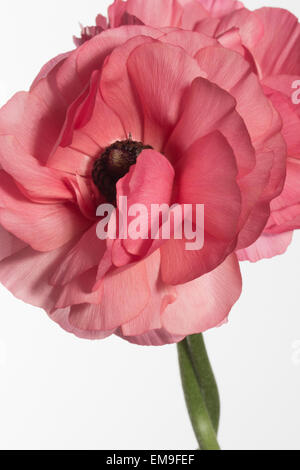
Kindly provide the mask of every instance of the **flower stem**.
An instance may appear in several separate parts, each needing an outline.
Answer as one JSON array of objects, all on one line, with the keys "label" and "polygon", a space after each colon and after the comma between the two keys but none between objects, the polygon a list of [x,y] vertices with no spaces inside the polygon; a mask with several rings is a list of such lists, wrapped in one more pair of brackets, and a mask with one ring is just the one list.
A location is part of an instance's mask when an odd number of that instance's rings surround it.
[{"label": "flower stem", "polygon": [[195,335],[185,339],[185,340],[178,344],[178,352],[182,383],[186,402],[192,425],[201,450],[220,450],[217,438],[220,410],[219,396],[216,383],[208,357],[202,335]]}]

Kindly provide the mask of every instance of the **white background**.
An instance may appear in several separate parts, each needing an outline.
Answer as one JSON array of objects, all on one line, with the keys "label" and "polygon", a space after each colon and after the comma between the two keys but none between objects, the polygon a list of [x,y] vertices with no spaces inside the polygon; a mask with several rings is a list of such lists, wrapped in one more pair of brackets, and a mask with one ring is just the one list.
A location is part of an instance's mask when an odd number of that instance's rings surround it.
[{"label": "white background", "polygon": [[[196,449],[196,443],[185,408],[177,366],[176,347],[150,348],[137,347],[115,338],[99,342],[79,340],[63,331],[40,310],[23,304],[1,287],[0,294],[0,449]],[[299,307],[300,269],[300,236],[298,232],[287,254],[255,265],[243,264],[244,288],[242,298],[232,311],[229,324],[206,334],[209,351],[219,384],[222,400],[221,444],[224,449],[300,449],[300,311]],[[43,63],[58,53],[72,49],[72,35],[79,32],[78,22],[91,25],[97,13],[104,13],[109,1],[97,0],[2,0],[0,8],[0,99],[2,104],[16,91],[27,88]],[[300,16],[299,1],[261,1],[245,0],[249,9],[265,5],[284,6]]]}]

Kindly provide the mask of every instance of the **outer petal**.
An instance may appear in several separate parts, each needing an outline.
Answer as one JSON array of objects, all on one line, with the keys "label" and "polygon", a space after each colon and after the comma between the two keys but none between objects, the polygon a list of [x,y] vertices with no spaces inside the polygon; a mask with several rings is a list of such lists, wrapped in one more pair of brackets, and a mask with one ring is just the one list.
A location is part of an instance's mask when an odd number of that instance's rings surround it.
[{"label": "outer petal", "polygon": [[11,175],[18,184],[21,190],[32,200],[36,202],[57,202],[67,200],[73,200],[73,195],[71,191],[63,180],[63,175],[53,170],[43,166],[33,157],[26,153],[14,136],[0,136],[0,163],[2,167],[7,173]]},{"label": "outer petal", "polygon": [[241,276],[237,259],[235,255],[230,255],[225,262],[212,272],[193,281],[176,287],[178,297],[176,302],[168,306],[162,316],[162,323],[165,329],[171,333],[177,335],[189,335],[199,333],[205,331],[210,328],[220,325],[228,316],[231,309],[240,296],[242,287],[242,283]]},{"label": "outer petal", "polygon": [[0,261],[1,261],[11,256],[17,252],[23,250],[21,249],[25,248],[26,244],[8,232],[0,225],[0,237],[1,241],[0,248]]},{"label": "outer petal", "polygon": [[178,343],[183,340],[185,336],[175,335],[170,334],[166,329],[162,328],[157,330],[152,330],[142,335],[136,336],[125,336],[119,329],[116,334],[130,343],[142,346],[162,346],[167,344],[171,344]]},{"label": "outer petal", "polygon": [[42,67],[38,75],[35,79],[31,86],[32,89],[37,85],[39,81],[47,77],[49,74],[57,65],[58,64],[62,62],[69,56],[71,52],[66,52],[68,53],[64,53],[60,54],[54,58],[53,58]]},{"label": "outer petal", "polygon": [[154,27],[161,27],[178,26],[179,24],[182,13],[182,9],[177,0],[164,0],[162,3],[161,0],[153,0],[149,1],[139,0],[127,0],[126,11],[130,14],[138,18],[145,24]]},{"label": "outer petal", "polygon": [[300,45],[300,26],[296,17],[286,10],[274,8],[263,8],[255,11],[255,13],[262,22],[264,27],[264,36],[262,41],[255,47],[251,49],[253,55],[257,64],[261,78],[268,76],[281,74],[300,75],[299,51]]},{"label": "outer petal", "polygon": [[275,234],[300,228],[300,202],[299,179],[300,164],[298,160],[292,159],[288,159],[287,166],[287,176],[284,188],[281,194],[276,199],[272,201],[271,208],[271,214],[265,232],[271,234]]},{"label": "outer petal", "polygon": [[201,3],[210,14],[214,17],[220,17],[229,13],[232,11],[239,9],[243,7],[243,5],[240,1],[234,0],[200,0]]},{"label": "outer petal", "polygon": [[60,126],[61,120],[58,112],[51,112],[51,108],[44,100],[32,93],[19,92],[5,105],[0,109],[0,135],[14,135],[22,145],[27,153],[32,155],[43,163],[46,161],[60,132]]},{"label": "outer petal", "polygon": [[79,79],[79,83],[87,84],[90,79],[91,75],[94,70],[101,70],[105,60],[115,49],[124,44],[131,39],[139,36],[143,36],[153,38],[158,38],[163,35],[161,31],[150,27],[142,26],[122,26],[118,28],[109,29],[87,42],[73,53],[74,57],[73,59],[75,68],[75,72],[77,71]]},{"label": "outer petal", "polygon": [[69,333],[71,333],[78,337],[83,339],[96,340],[104,339],[112,335],[116,330],[106,331],[88,331],[77,328],[72,325],[69,320],[70,308],[66,308],[64,309],[57,309],[49,315],[51,319],[55,322],[62,328]]},{"label": "outer petal", "polygon": [[61,204],[53,204],[49,205],[32,203],[25,199],[18,190],[10,177],[2,171],[0,173],[0,219],[2,226],[36,250],[45,252],[53,250],[65,244],[74,238],[88,227],[89,223],[81,216],[79,212],[71,203]]},{"label": "outer petal", "polygon": [[56,284],[65,285],[71,281],[76,277],[84,273],[93,267],[98,265],[106,250],[106,242],[97,238],[95,223],[81,238],[79,242],[71,249],[63,262],[58,267],[51,279],[52,284]]},{"label": "outer petal", "polygon": [[0,263],[0,282],[8,289],[12,292],[15,297],[29,304],[49,310],[55,306],[59,292],[59,290],[50,284],[50,279],[52,272],[63,260],[66,254],[72,245],[72,242],[58,249],[42,253],[36,251],[29,247],[26,247],[12,254]]},{"label": "outer petal", "polygon": [[278,115],[264,94],[263,90],[255,74],[253,73],[249,64],[245,59],[235,52],[230,50],[218,47],[212,47],[201,50],[197,55],[197,59],[202,70],[206,71],[208,79],[227,91],[237,100],[236,108],[246,124],[249,133],[256,148],[269,138],[273,136],[275,132],[279,132],[281,128],[281,122]]},{"label": "outer petal", "polygon": [[293,232],[286,232],[286,233],[271,235],[266,234],[262,234],[260,238],[251,246],[241,250],[237,251],[238,260],[243,261],[247,260],[252,262],[256,262],[262,259],[267,258],[271,258],[278,255],[285,253],[292,240]]},{"label": "outer petal", "polygon": [[162,328],[161,321],[161,314],[169,304],[175,302],[177,296],[175,288],[174,288],[163,283],[160,277],[160,251],[156,250],[152,255],[144,259],[150,290],[151,288],[151,295],[146,307],[140,314],[129,322],[122,325],[121,330],[122,335],[131,337],[144,335],[153,330],[159,330]]},{"label": "outer petal", "polygon": [[[288,77],[288,87],[285,91],[286,93],[281,92],[267,88],[265,88],[265,92],[272,102],[275,108],[279,113],[283,122],[282,134],[286,142],[289,156],[297,158],[300,156],[300,135],[299,131],[300,123],[299,105],[294,105],[292,102],[291,95],[292,85],[294,81],[294,77]],[[285,87],[286,77],[282,77],[283,87]],[[277,86],[280,86],[280,77],[278,77]]]},{"label": "outer petal", "polygon": [[144,263],[141,262],[126,269],[121,269],[106,275],[101,284],[101,296],[99,305],[86,304],[78,305],[72,307],[69,318],[70,323],[77,328],[88,331],[104,331],[114,329],[127,322],[138,315],[146,306],[150,297],[150,288]]}]

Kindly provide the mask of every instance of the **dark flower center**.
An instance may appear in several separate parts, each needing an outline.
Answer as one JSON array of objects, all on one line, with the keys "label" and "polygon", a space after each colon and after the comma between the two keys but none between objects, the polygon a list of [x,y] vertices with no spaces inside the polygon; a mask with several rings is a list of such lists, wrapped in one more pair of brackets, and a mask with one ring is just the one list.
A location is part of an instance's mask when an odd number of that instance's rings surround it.
[{"label": "dark flower center", "polygon": [[106,148],[99,158],[95,161],[92,173],[93,182],[109,203],[116,204],[116,185],[119,180],[127,174],[132,165],[136,164],[137,158],[144,149],[152,149],[150,145],[145,145],[141,142],[134,141],[131,139],[121,141],[117,141],[110,146]]}]

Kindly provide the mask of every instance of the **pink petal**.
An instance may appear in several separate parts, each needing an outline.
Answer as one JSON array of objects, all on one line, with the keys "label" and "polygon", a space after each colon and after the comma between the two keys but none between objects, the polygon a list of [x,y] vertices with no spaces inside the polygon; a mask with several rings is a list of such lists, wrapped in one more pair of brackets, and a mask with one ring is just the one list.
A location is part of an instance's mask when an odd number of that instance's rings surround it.
[{"label": "pink petal", "polygon": [[[117,183],[118,197],[123,196],[127,197],[128,209],[135,204],[143,204],[148,213],[148,220],[145,221],[145,225],[148,229],[147,233],[143,234],[148,237],[145,239],[133,240],[130,238],[124,240],[123,245],[130,254],[139,255],[142,249],[145,253],[151,242],[151,226],[152,220],[150,220],[151,208],[152,204],[166,204],[170,205],[172,195],[174,176],[174,169],[166,158],[159,153],[153,150],[144,150],[137,159],[137,164],[131,168],[130,172]],[[128,226],[134,218],[128,217]]]},{"label": "pink petal", "polygon": [[110,108],[114,111],[121,121],[127,137],[131,134],[134,140],[143,141],[143,135],[142,124],[143,120],[142,111],[140,104],[137,100],[128,75],[127,66],[127,60],[132,51],[140,45],[151,40],[151,38],[137,37],[130,40],[121,47],[114,50],[103,68],[100,87],[104,100]]},{"label": "pink petal", "polygon": [[144,263],[142,262],[125,269],[121,269],[106,275],[101,284],[101,297],[99,305],[79,305],[72,308],[69,319],[71,324],[77,328],[89,331],[93,331],[97,330],[104,331],[114,329],[127,322],[138,315],[144,309],[148,302],[150,297],[150,288]]},{"label": "pink petal", "polygon": [[271,208],[273,212],[280,210],[286,207],[291,206],[296,204],[300,204],[300,187],[299,183],[300,173],[300,161],[295,159],[289,158],[287,161],[287,177],[285,183],[284,189],[280,195],[273,201],[272,200]]},{"label": "pink petal", "polygon": [[84,273],[93,267],[98,265],[106,250],[106,242],[99,239],[96,233],[96,224],[94,224],[81,238],[79,242],[70,250],[65,259],[58,267],[50,281],[55,285],[57,284],[64,285],[72,281],[76,277]]},{"label": "pink petal", "polygon": [[113,4],[109,6],[108,10],[109,22],[111,28],[119,27],[122,23],[122,19],[126,11],[126,3],[121,0],[114,0]]},{"label": "pink petal", "polygon": [[175,168],[177,173],[176,184],[178,188],[177,193],[178,201],[183,204],[204,204],[205,208],[205,231],[218,238],[231,240],[235,237],[241,209],[241,196],[237,180],[237,168],[234,153],[226,140],[220,133],[216,131],[205,137],[200,139],[187,150],[183,157],[178,163]]},{"label": "pink petal", "polygon": [[8,232],[0,225],[0,237],[1,241],[0,248],[0,261],[1,261],[22,250],[26,246],[25,243],[20,240],[10,233]]},{"label": "pink petal", "polygon": [[174,335],[171,334],[163,328],[156,330],[152,330],[148,332],[143,335],[135,336],[125,336],[119,329],[116,334],[130,343],[135,344],[142,346],[162,346],[167,344],[171,344],[178,343],[184,339],[184,336]]},{"label": "pink petal", "polygon": [[151,289],[151,295],[148,304],[138,316],[129,322],[122,325],[121,332],[124,336],[139,336],[147,334],[149,331],[161,329],[161,314],[169,304],[176,301],[176,292],[174,288],[163,283],[160,278],[160,253],[157,249],[153,254],[144,260],[150,289]]},{"label": "pink petal", "polygon": [[267,92],[268,95],[274,106],[279,113],[282,119],[283,123],[282,134],[287,144],[288,154],[297,158],[300,154],[300,135],[299,131],[300,123],[300,116],[297,112],[296,106],[292,104],[291,96],[291,84],[293,81],[290,77],[289,81],[290,83],[289,92],[290,94],[287,96],[279,92],[273,91]]},{"label": "pink petal", "polygon": [[[256,147],[281,129],[281,122],[278,115],[271,105],[269,101],[265,96],[262,88],[258,80],[247,61],[234,51],[218,47],[212,47],[201,50],[198,54],[197,59],[200,66],[207,74],[208,79],[227,91],[237,100],[236,108],[246,124],[247,128],[252,140]],[[258,114],[260,118],[257,119]]]},{"label": "pink petal", "polygon": [[191,282],[176,287],[177,293],[177,301],[167,307],[162,316],[162,323],[165,329],[171,333],[177,335],[189,335],[199,333],[216,326],[222,323],[228,316],[232,307],[241,295],[242,283],[237,257],[233,254],[226,259],[217,269]]},{"label": "pink petal", "polygon": [[239,9],[243,7],[243,5],[240,1],[232,0],[200,0],[205,9],[213,16],[215,17],[219,17],[227,14],[235,10]]},{"label": "pink petal", "polygon": [[49,281],[51,276],[52,270],[61,263],[72,244],[67,244],[61,248],[43,253],[38,252],[29,247],[24,248],[16,252],[0,263],[0,281],[14,296],[23,301],[32,305],[46,309],[52,309],[55,305],[59,292],[59,290],[51,285]]},{"label": "pink petal", "polygon": [[261,77],[281,74],[300,75],[300,66],[298,53],[300,45],[300,26],[296,17],[286,10],[273,8],[262,8],[254,12],[263,24],[264,30],[263,40],[259,42],[256,47],[252,48],[251,51],[257,63]]},{"label": "pink petal", "polygon": [[29,201],[19,192],[11,178],[4,171],[0,171],[0,218],[1,224],[18,238],[31,246],[34,250],[45,252],[53,250],[63,245],[75,237],[87,228],[88,223],[71,203],[49,205],[32,203]]},{"label": "pink petal", "polygon": [[194,1],[190,1],[185,4],[180,24],[180,27],[185,30],[193,30],[196,24],[203,19],[207,18],[208,14],[207,10],[205,9],[201,3],[202,2]]},{"label": "pink petal", "polygon": [[180,203],[195,204],[204,204],[205,215],[204,222],[204,247],[200,250],[190,251],[186,250],[185,244],[188,240],[178,240],[170,241],[161,247],[162,258],[161,271],[163,281],[168,284],[181,284],[192,280],[212,270],[222,262],[232,249],[236,239],[241,207],[241,197],[239,187],[236,180],[237,174],[236,162],[232,150],[222,135],[217,132],[199,140],[189,149],[176,167],[178,174],[176,183],[178,187],[178,199]]},{"label": "pink petal", "polygon": [[188,55],[195,56],[202,48],[218,44],[216,40],[210,37],[200,33],[191,31],[176,30],[166,34],[160,38],[160,42],[169,44],[183,48]]},{"label": "pink petal", "polygon": [[215,32],[215,36],[219,36],[232,29],[233,28],[238,28],[241,39],[243,45],[250,49],[254,47],[258,44],[264,33],[263,23],[256,14],[250,11],[245,8],[243,8],[230,13],[222,18]]},{"label": "pink petal", "polygon": [[[144,120],[144,142],[153,146],[156,150],[161,151],[180,115],[182,103],[182,99],[189,86],[195,78],[202,74],[195,60],[190,57],[180,48],[165,44],[158,43],[147,44],[135,49],[128,60],[128,69],[130,78],[138,94],[143,112]],[[149,73],[149,65],[151,63],[152,73]]]},{"label": "pink petal", "polygon": [[[92,72],[101,69],[107,56],[109,56],[115,49],[124,44],[129,40],[138,36],[157,38],[162,35],[161,31],[156,29],[144,26],[122,26],[117,29],[109,29],[91,39],[73,53],[75,62],[74,65],[76,68],[72,79],[78,72],[79,82],[86,84],[89,82]],[[81,84],[81,89],[77,94],[77,96],[81,92],[83,88]],[[70,101],[73,101],[76,97],[75,97]]]},{"label": "pink petal", "polygon": [[40,164],[35,158],[28,154],[21,146],[14,136],[0,136],[0,163],[3,169],[14,178],[22,192],[33,201],[42,203],[53,202],[57,202],[67,200],[73,201],[73,194],[64,182],[61,174]]},{"label": "pink petal", "polygon": [[288,232],[280,234],[262,234],[260,238],[252,245],[244,249],[237,251],[238,260],[243,261],[247,260],[252,262],[256,262],[262,259],[267,258],[271,258],[278,255],[285,253],[292,240],[293,232]]},{"label": "pink petal", "polygon": [[63,147],[57,147],[54,153],[50,157],[47,163],[47,166],[53,169],[72,174],[73,175],[90,176],[92,171],[94,160],[90,156],[69,147],[61,148]]},{"label": "pink petal", "polygon": [[151,0],[151,2],[142,0],[127,0],[126,11],[131,15],[136,17],[145,24],[154,27],[159,27],[178,26],[179,24],[182,13],[182,9],[177,0],[164,0],[162,3],[161,0]]},{"label": "pink petal", "polygon": [[220,131],[226,138],[233,150],[238,164],[239,175],[246,174],[254,167],[255,161],[255,156],[247,130],[241,118],[235,109],[236,103],[233,97],[217,86],[207,80],[199,78],[194,81],[190,90],[185,99],[185,107],[178,123],[174,131],[171,136],[164,153],[171,159],[177,158],[196,141],[200,138],[216,130]]},{"label": "pink petal", "polygon": [[79,338],[91,340],[97,340],[104,339],[112,335],[116,330],[106,331],[89,331],[83,330],[76,328],[71,324],[69,320],[70,308],[66,308],[64,309],[57,309],[49,315],[51,319],[55,322],[62,328],[69,333],[73,334]]},{"label": "pink petal", "polygon": [[62,62],[69,56],[71,52],[67,52],[67,53],[60,54],[54,58],[53,58],[42,67],[38,75],[35,79],[31,86],[31,89],[35,88],[35,87],[39,82],[41,80],[45,79],[49,74],[56,66]]},{"label": "pink petal", "polygon": [[27,153],[32,155],[42,163],[45,163],[56,141],[60,131],[60,117],[58,112],[51,112],[48,103],[38,97],[33,93],[20,92],[13,97],[6,105],[1,108],[0,113],[0,135],[14,135],[22,145]]}]

